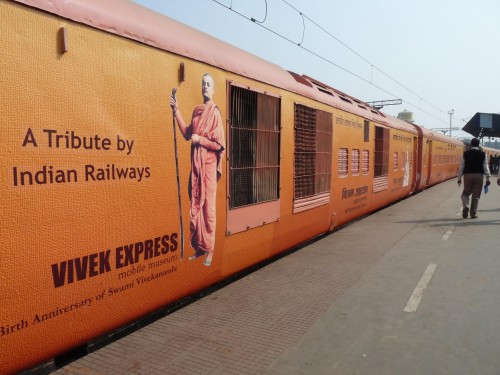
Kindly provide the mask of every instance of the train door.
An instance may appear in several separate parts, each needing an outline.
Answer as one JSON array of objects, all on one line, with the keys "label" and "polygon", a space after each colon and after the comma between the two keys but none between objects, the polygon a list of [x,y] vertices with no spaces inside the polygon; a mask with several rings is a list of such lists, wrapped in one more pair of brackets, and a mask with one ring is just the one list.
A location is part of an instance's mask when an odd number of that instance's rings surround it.
[{"label": "train door", "polygon": [[389,185],[389,178],[388,180],[389,172],[389,149],[390,129],[379,126],[375,126],[374,162],[374,169],[373,192],[375,193],[387,190]]},{"label": "train door", "polygon": [[429,186],[431,185],[431,180],[432,164],[433,160],[432,162],[433,155],[432,148],[433,141],[431,140],[429,140],[427,151],[427,174],[426,185]]},{"label": "train door", "polygon": [[413,141],[413,150],[409,151],[413,154],[410,154],[410,167],[412,170],[412,182],[411,191],[413,192],[416,190],[418,182],[417,166],[418,158],[418,138],[414,136]]}]

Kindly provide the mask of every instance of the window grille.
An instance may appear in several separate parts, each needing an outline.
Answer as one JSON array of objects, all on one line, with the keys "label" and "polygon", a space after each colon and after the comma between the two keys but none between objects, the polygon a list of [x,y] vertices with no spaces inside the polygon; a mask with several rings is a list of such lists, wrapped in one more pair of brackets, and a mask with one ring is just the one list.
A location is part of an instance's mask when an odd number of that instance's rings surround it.
[{"label": "window grille", "polygon": [[369,122],[368,120],[364,120],[364,142],[369,142],[369,132],[370,128],[369,126]]},{"label": "window grille", "polygon": [[231,130],[230,147],[230,208],[236,208],[279,199],[280,143],[280,99],[236,86],[231,86],[230,101],[230,124]]},{"label": "window grille", "polygon": [[393,157],[393,168],[394,170],[398,170],[398,167],[399,163],[398,165],[399,160],[398,156],[398,152],[396,152],[398,151],[394,152]]},{"label": "window grille", "polygon": [[295,147],[294,170],[295,174],[294,195],[294,212],[298,212],[329,202],[331,174],[332,146],[332,131],[333,115],[329,113],[304,106],[305,105],[295,104],[295,124],[294,128],[295,140]]},{"label": "window grille", "polygon": [[360,171],[360,153],[359,149],[353,149],[352,151],[351,170],[351,174],[354,175],[359,175]]},{"label": "window grille", "polygon": [[338,152],[338,176],[340,177],[344,177],[348,175],[348,149],[346,148],[340,148]]},{"label": "window grille", "polygon": [[367,150],[363,150],[362,153],[362,171],[363,175],[367,175],[369,172],[369,151]]}]

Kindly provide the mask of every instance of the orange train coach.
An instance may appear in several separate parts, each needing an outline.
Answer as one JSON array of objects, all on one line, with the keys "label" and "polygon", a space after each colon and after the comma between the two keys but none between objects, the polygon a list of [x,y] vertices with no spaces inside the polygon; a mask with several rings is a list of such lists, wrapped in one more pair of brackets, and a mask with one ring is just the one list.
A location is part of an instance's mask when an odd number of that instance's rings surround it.
[{"label": "orange train coach", "polygon": [[123,327],[225,278],[422,189],[456,176],[464,144],[385,114],[356,99],[310,77],[293,73],[126,0],[0,0],[2,50],[1,54],[0,141],[2,227],[1,244],[0,374],[10,374],[41,365]]}]

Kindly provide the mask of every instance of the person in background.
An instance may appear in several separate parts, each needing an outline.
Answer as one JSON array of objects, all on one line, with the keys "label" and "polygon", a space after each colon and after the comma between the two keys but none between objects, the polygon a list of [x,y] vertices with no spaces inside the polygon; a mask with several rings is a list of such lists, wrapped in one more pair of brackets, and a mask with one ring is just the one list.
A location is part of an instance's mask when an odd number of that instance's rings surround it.
[{"label": "person in background", "polygon": [[490,173],[487,158],[485,152],[479,149],[479,139],[473,138],[471,141],[471,149],[464,152],[458,176],[458,186],[460,187],[462,183],[462,175],[464,178],[464,185],[461,197],[462,203],[462,213],[464,219],[468,217],[469,211],[469,197],[472,195],[470,206],[470,215],[471,219],[477,219],[477,209],[483,186],[483,176],[486,176],[486,186],[490,186]]},{"label": "person in background", "polygon": [[500,155],[496,155],[496,165],[497,179],[497,183],[500,187]]}]

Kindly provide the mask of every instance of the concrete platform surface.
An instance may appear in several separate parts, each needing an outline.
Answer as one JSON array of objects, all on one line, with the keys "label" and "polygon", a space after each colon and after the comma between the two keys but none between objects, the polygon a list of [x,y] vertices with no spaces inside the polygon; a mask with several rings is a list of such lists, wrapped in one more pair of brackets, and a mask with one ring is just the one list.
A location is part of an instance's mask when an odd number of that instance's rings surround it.
[{"label": "concrete platform surface", "polygon": [[489,193],[480,199],[477,219],[461,219],[460,190],[454,180],[443,183],[363,219],[266,266],[135,332],[57,370],[54,374],[218,374],[222,375],[267,374],[500,374],[500,190],[495,177]]}]

